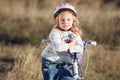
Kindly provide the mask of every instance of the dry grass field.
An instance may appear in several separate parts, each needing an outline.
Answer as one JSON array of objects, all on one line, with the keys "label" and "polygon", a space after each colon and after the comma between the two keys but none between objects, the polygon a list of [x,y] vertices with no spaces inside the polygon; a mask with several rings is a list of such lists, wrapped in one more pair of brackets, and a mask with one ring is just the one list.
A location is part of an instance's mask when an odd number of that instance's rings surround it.
[{"label": "dry grass field", "polygon": [[[118,0],[58,0],[51,2],[49,1],[51,0],[0,0],[0,80],[44,80],[42,79],[41,68],[41,59],[40,54],[46,45],[46,44],[41,43],[41,40],[48,37],[50,31],[54,25],[53,12],[58,3],[64,2],[68,2],[73,4],[76,8],[78,13],[78,19],[80,22],[80,27],[79,27],[83,32],[83,40],[89,39],[97,41],[98,45],[96,47],[92,46],[88,46],[88,52],[90,56],[90,61],[88,70],[86,80],[119,80],[120,78],[120,63],[119,65],[120,59],[120,7],[120,1]],[[86,54],[83,56],[86,57]]]}]

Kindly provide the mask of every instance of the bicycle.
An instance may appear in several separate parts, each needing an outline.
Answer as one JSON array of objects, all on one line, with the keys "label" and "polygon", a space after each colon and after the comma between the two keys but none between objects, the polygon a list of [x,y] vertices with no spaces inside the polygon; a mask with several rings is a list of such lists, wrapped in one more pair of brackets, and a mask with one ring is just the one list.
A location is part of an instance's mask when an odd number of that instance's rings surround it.
[{"label": "bicycle", "polygon": [[[79,58],[78,59],[78,55],[77,57],[78,53],[76,52],[70,52],[69,50],[69,53],[73,61],[73,65],[71,66],[73,66],[72,71],[73,79],[76,80],[85,80],[86,74],[88,68],[89,60],[89,54],[87,54],[88,56],[87,57],[87,61],[86,68],[84,72],[85,73],[79,74],[80,72],[79,71],[82,71],[82,60],[83,59],[79,59],[81,58],[82,58],[82,56],[83,55],[79,55],[79,57],[81,57]],[[83,49],[84,53],[83,51],[84,54],[86,50],[85,50],[88,44],[90,44],[96,46],[97,43],[94,41],[90,40],[86,40],[85,42],[84,40],[84,51]],[[79,69],[80,69],[81,70],[79,70]]]},{"label": "bicycle", "polygon": [[[70,56],[72,59],[72,65],[71,63],[69,67],[71,68],[71,73],[73,77],[74,80],[85,80],[86,74],[88,68],[89,62],[89,55],[87,52],[87,62],[86,67],[84,73],[82,72],[81,75],[79,71],[82,71],[82,57],[84,55],[78,55],[78,53],[73,51],[71,53],[70,49],[68,52]],[[95,41],[89,40],[85,40],[84,42],[83,53],[86,53],[84,52],[88,49],[86,49],[88,44],[90,44],[94,46],[98,45],[97,44]],[[45,43],[50,43],[50,40],[48,39],[43,39],[42,42]]]}]

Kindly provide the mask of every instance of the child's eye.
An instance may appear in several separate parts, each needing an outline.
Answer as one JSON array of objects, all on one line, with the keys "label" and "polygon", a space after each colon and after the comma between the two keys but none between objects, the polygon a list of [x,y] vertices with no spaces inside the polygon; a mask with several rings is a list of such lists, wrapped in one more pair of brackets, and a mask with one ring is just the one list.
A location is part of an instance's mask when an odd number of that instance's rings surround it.
[{"label": "child's eye", "polygon": [[70,19],[66,19],[69,21],[70,21]]},{"label": "child's eye", "polygon": [[65,21],[65,19],[62,19],[62,21]]},{"label": "child's eye", "polygon": [[65,19],[61,19],[61,21],[65,21]]}]

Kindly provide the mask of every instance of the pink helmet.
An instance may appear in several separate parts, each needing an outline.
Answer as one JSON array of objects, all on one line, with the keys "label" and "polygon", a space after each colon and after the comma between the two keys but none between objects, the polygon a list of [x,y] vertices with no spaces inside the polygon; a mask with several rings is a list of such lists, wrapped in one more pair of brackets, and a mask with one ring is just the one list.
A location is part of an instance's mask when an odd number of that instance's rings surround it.
[{"label": "pink helmet", "polygon": [[77,12],[73,6],[71,4],[67,3],[62,3],[60,4],[55,8],[54,13],[54,18],[56,18],[59,14],[60,13],[63,11],[67,11],[66,10],[73,12],[73,15],[76,16],[77,16]]}]

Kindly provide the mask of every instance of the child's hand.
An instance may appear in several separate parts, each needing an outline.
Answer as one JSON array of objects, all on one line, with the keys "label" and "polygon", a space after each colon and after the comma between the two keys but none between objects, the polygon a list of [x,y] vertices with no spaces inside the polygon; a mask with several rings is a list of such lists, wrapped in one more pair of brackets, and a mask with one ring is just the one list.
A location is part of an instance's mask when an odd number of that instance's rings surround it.
[{"label": "child's hand", "polygon": [[75,39],[70,39],[70,43],[76,44],[74,43],[76,43]]},{"label": "child's hand", "polygon": [[74,39],[70,39],[69,45],[69,49],[76,44],[76,41]]}]

